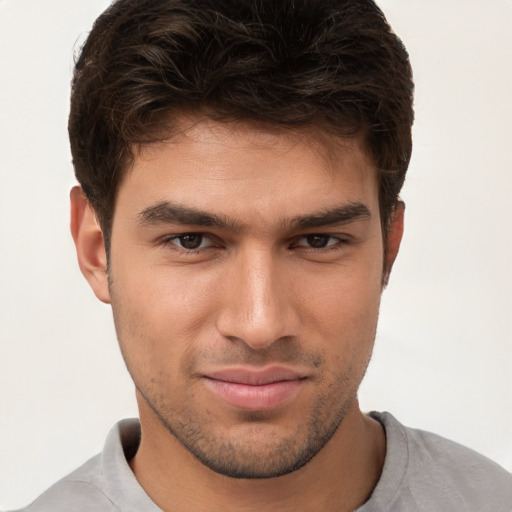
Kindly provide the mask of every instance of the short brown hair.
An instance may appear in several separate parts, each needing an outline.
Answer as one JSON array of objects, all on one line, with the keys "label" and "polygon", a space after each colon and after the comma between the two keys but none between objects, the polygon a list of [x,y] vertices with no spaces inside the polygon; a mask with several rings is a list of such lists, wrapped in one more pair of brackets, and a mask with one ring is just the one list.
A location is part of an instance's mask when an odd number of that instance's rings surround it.
[{"label": "short brown hair", "polygon": [[76,63],[72,87],[69,133],[76,176],[100,220],[108,249],[117,189],[124,172],[133,159],[133,147],[162,137],[162,119],[172,128],[172,117],[184,111],[206,112],[220,120],[251,120],[293,127],[316,125],[345,137],[361,132],[365,134],[366,148],[379,172],[379,198],[382,223],[386,222],[398,199],[411,155],[411,128],[413,120],[413,86],[411,69],[407,53],[399,38],[393,33],[382,12],[371,0],[117,0],[97,19]]}]

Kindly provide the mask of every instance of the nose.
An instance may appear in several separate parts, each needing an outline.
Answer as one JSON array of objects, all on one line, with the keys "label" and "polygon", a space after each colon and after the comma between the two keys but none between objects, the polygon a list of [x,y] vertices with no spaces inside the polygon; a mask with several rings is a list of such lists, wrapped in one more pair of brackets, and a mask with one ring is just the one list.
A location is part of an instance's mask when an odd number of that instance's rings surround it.
[{"label": "nose", "polygon": [[299,315],[293,299],[293,277],[270,249],[253,249],[247,248],[232,261],[228,271],[223,276],[223,304],[217,315],[217,329],[224,337],[234,340],[241,340],[254,350],[266,348],[279,339],[297,337],[299,325]]}]

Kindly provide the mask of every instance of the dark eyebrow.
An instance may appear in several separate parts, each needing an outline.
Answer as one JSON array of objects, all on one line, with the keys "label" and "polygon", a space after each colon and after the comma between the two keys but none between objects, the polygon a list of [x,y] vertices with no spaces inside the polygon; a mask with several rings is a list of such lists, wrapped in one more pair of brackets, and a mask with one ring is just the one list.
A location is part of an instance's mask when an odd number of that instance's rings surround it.
[{"label": "dark eyebrow", "polygon": [[[137,215],[138,222],[142,225],[146,226],[166,224],[178,224],[196,226],[214,227],[233,232],[240,232],[247,226],[228,217],[173,203],[166,201],[162,201],[146,208]],[[301,215],[288,219],[284,219],[280,224],[283,230],[293,231],[305,229],[352,222],[363,219],[371,219],[370,209],[362,203],[352,202],[347,204],[313,213],[306,215]]]},{"label": "dark eyebrow", "polygon": [[352,202],[348,204],[333,208],[329,208],[319,212],[303,216],[297,216],[286,222],[286,224],[290,230],[296,230],[314,228],[337,224],[343,224],[364,219],[371,220],[371,213],[368,207],[362,203],[356,202]]},{"label": "dark eyebrow", "polygon": [[143,210],[137,216],[138,220],[141,225],[180,224],[198,226],[214,227],[235,232],[242,231],[243,225],[227,217],[207,212],[194,208],[168,202],[169,201],[162,201]]}]

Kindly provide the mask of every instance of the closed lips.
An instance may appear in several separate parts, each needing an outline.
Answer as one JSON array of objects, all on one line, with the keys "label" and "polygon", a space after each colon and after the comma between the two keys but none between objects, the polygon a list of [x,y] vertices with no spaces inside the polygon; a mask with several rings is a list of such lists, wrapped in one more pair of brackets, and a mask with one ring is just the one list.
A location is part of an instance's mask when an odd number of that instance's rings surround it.
[{"label": "closed lips", "polygon": [[271,409],[289,402],[297,393],[305,377],[294,371],[272,368],[260,371],[230,370],[208,373],[205,380],[208,388],[224,401],[237,408],[251,410],[264,410]]}]

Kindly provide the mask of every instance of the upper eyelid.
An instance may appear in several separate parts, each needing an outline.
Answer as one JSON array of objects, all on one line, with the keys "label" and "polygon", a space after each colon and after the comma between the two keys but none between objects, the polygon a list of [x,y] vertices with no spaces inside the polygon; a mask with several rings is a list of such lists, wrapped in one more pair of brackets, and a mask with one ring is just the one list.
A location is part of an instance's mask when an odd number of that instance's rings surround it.
[{"label": "upper eyelid", "polygon": [[203,237],[212,239],[215,238],[219,238],[214,235],[200,231],[184,231],[182,232],[176,233],[163,235],[163,236],[159,238],[163,241],[168,241],[181,238],[182,237],[189,235],[203,236]]},{"label": "upper eyelid", "polygon": [[309,232],[311,233],[308,233],[297,235],[291,238],[296,240],[309,237],[312,236],[323,236],[331,238],[334,238],[342,241],[345,240],[347,241],[354,238],[352,235],[345,233],[313,232]]},{"label": "upper eyelid", "polygon": [[[190,230],[185,230],[177,233],[167,234],[160,237],[156,243],[168,243],[187,235],[200,235],[213,242],[217,241],[219,242],[226,243],[225,237],[220,236],[209,232]],[[312,236],[325,236],[337,239],[342,242],[344,241],[348,242],[354,238],[353,236],[347,233],[336,233],[320,231],[309,231],[307,232],[298,234],[284,238],[283,241],[287,241],[289,243]]]},{"label": "upper eyelid", "polygon": [[181,247],[176,244],[177,249],[182,251],[191,253],[203,250],[215,245],[215,241],[220,239],[214,235],[209,234],[202,232],[187,231],[181,233],[163,236],[158,243],[165,246],[184,236],[191,235],[199,235],[208,240],[211,243],[206,247],[201,247],[194,249],[188,249]]},{"label": "upper eyelid", "polygon": [[327,237],[341,243],[348,242],[353,238],[347,235],[341,235],[325,233],[312,233],[310,234],[296,236],[293,240],[298,241],[302,239],[305,239],[311,236],[314,236]]}]

